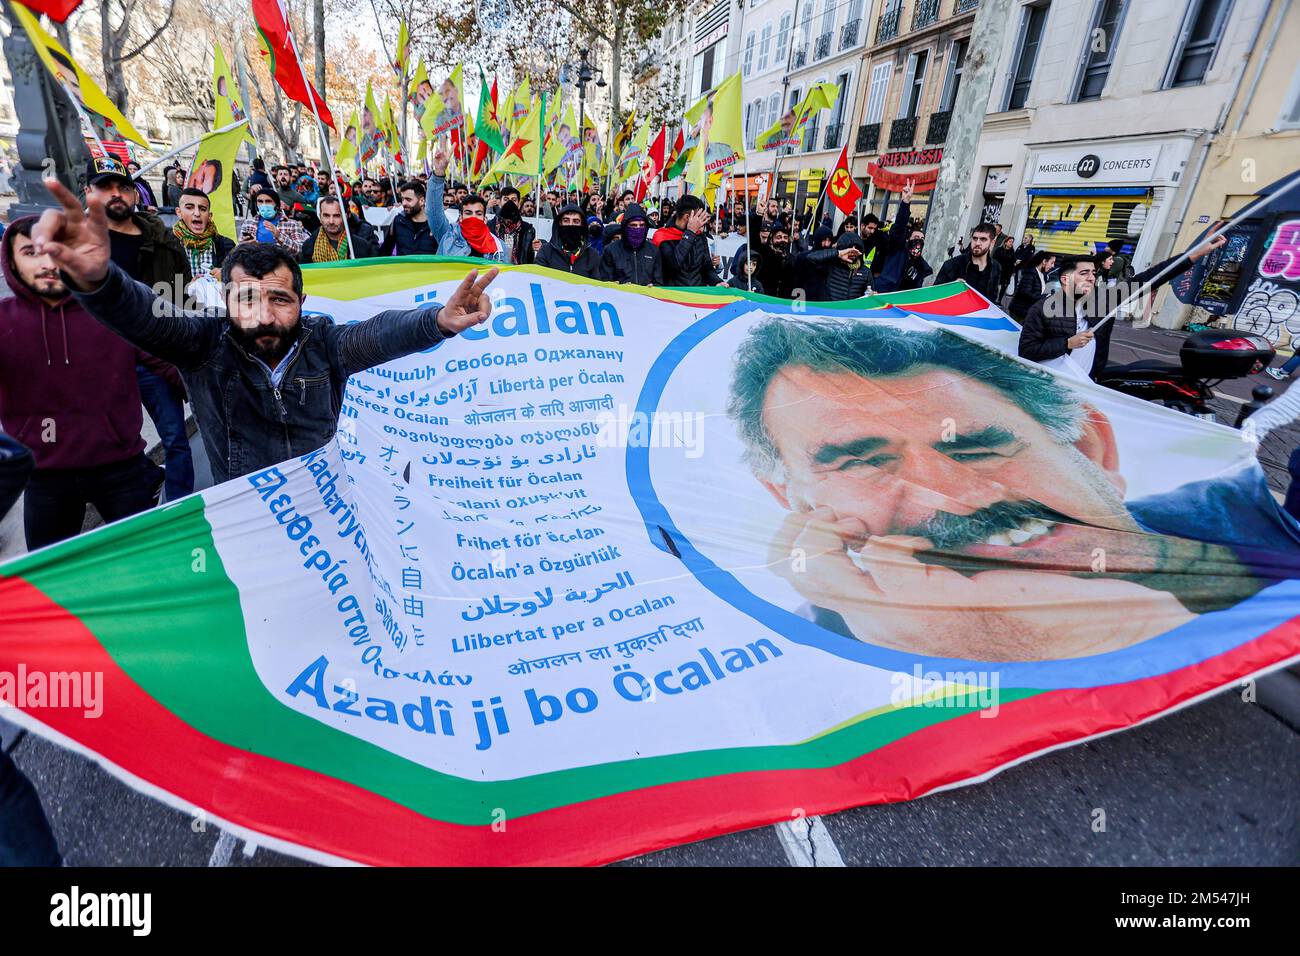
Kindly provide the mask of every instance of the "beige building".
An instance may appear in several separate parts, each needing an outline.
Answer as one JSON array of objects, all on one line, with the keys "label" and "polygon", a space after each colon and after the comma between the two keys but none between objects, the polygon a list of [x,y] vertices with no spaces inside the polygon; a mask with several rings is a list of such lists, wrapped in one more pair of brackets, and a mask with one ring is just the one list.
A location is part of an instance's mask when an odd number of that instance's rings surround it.
[{"label": "beige building", "polygon": [[[1234,216],[1255,199],[1257,190],[1300,168],[1300,65],[1295,54],[1300,48],[1300,4],[1292,0],[1273,0],[1262,22],[1259,37],[1246,62],[1244,75],[1223,122],[1200,153],[1187,212],[1173,247],[1184,249],[1212,223]],[[1300,338],[1300,300],[1295,293],[1257,275],[1252,262],[1259,247],[1244,238],[1274,227],[1275,217],[1267,215],[1237,241],[1192,292],[1200,305],[1186,305],[1168,293],[1158,305],[1157,324],[1176,329],[1190,322],[1210,322],[1225,314],[1229,324],[1263,334],[1280,344]],[[1292,194],[1279,207],[1300,211],[1300,195]]]}]

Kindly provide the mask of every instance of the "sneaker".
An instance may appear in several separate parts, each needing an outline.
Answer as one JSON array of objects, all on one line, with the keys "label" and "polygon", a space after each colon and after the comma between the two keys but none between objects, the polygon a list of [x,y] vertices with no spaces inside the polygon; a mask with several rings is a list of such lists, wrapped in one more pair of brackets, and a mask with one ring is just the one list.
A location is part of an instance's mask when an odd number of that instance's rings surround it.
[{"label": "sneaker", "polygon": [[1277,380],[1285,380],[1290,377],[1288,373],[1278,368],[1271,368],[1265,369],[1266,374]]}]

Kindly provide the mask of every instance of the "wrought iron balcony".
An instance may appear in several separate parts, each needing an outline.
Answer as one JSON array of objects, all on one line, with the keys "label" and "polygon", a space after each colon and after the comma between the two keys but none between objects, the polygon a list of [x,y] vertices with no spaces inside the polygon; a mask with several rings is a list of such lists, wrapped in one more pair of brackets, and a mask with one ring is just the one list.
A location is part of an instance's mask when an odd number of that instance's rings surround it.
[{"label": "wrought iron balcony", "polygon": [[810,152],[817,148],[816,144],[818,139],[819,129],[816,123],[809,123],[805,130],[802,146],[802,152]]},{"label": "wrought iron balcony", "polygon": [[838,124],[828,124],[824,141],[824,149],[838,149],[841,144],[840,140],[846,124],[840,123]]},{"label": "wrought iron balcony", "polygon": [[859,126],[856,142],[856,152],[861,153],[875,152],[878,147],[881,129],[881,123],[874,123]]},{"label": "wrought iron balcony", "polygon": [[832,33],[827,32],[821,35],[817,38],[815,48],[814,60],[820,60],[829,56],[831,48]]},{"label": "wrought iron balcony", "polygon": [[962,14],[975,9],[979,4],[979,0],[956,0],[954,11],[954,15]]},{"label": "wrought iron balcony", "polygon": [[926,145],[942,145],[946,140],[952,116],[952,110],[931,113],[926,138]]},{"label": "wrought iron balcony", "polygon": [[848,49],[856,45],[858,41],[861,23],[861,19],[854,19],[845,23],[841,29],[840,50]]},{"label": "wrought iron balcony", "polygon": [[807,50],[801,49],[794,52],[793,58],[792,69],[796,70],[801,68],[806,65],[807,59]]},{"label": "wrought iron balcony", "polygon": [[901,8],[896,7],[883,13],[879,19],[876,40],[877,45],[892,39],[898,35],[901,15]]},{"label": "wrought iron balcony", "polygon": [[939,13],[940,0],[917,0],[912,23],[912,29],[917,30],[930,25],[937,21]]},{"label": "wrought iron balcony", "polygon": [[914,117],[906,119],[896,119],[891,125],[889,140],[889,149],[911,149],[914,145],[917,126],[917,121]]}]

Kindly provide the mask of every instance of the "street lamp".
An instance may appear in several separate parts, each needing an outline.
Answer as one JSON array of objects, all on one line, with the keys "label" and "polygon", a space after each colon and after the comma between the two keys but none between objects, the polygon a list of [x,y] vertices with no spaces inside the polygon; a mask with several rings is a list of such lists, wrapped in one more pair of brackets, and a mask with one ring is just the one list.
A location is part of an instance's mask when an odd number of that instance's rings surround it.
[{"label": "street lamp", "polygon": [[603,76],[603,71],[597,69],[593,73],[593,64],[588,60],[589,50],[583,48],[580,52],[580,61],[577,67],[578,71],[577,83],[579,90],[580,111],[578,136],[581,141],[585,134],[585,101],[587,85],[596,77],[596,88],[603,88],[608,85]]}]

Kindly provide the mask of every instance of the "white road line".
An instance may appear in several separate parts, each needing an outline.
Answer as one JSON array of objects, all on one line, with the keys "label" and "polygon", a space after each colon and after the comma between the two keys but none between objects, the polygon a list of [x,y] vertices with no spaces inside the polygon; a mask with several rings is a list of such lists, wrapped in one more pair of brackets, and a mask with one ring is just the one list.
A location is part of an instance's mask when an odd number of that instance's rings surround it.
[{"label": "white road line", "polygon": [[244,857],[251,859],[255,854],[258,848],[258,844],[255,841],[245,841],[242,852]]},{"label": "white road line", "polygon": [[783,822],[773,825],[791,866],[804,867],[845,867],[844,862],[825,825],[817,815]]},{"label": "white road line", "polygon": [[230,860],[237,842],[236,838],[225,830],[219,832],[218,838],[211,855],[208,865],[210,867],[226,867],[230,865]]}]

